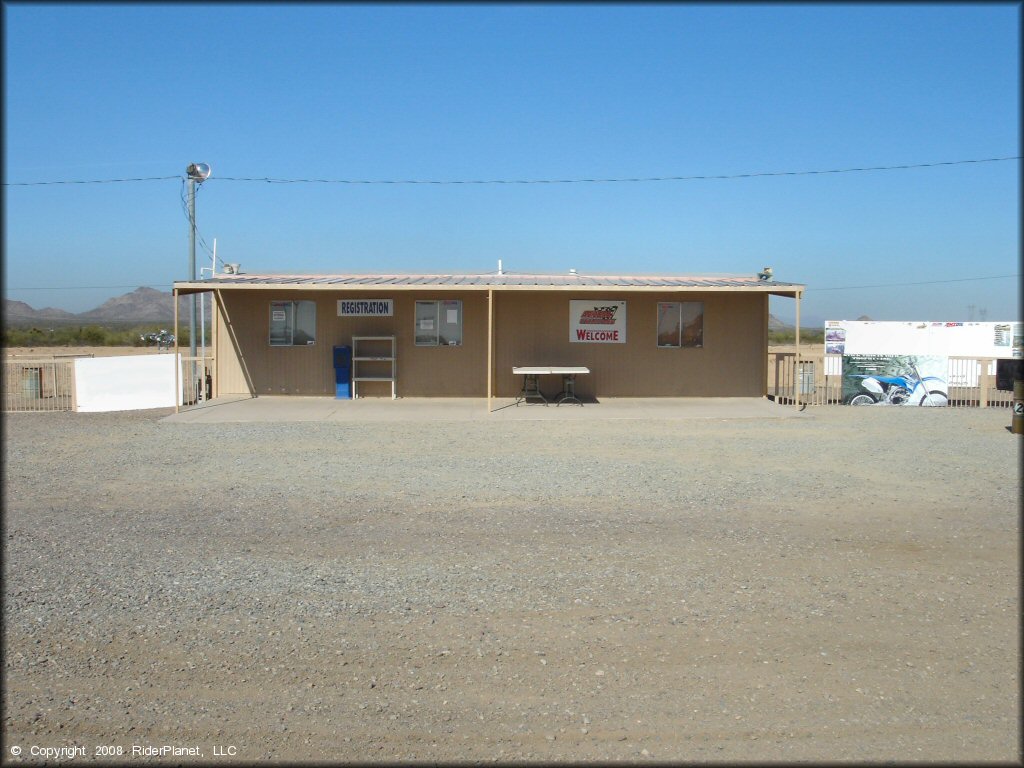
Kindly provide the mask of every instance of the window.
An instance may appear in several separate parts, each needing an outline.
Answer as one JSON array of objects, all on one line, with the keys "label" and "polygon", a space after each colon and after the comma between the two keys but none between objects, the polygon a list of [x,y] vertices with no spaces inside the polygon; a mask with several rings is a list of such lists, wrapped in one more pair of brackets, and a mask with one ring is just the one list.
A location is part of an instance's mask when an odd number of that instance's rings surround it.
[{"label": "window", "polygon": [[415,345],[420,346],[461,346],[463,333],[462,324],[462,302],[458,300],[443,300],[439,301],[417,301],[415,311]]},{"label": "window", "polygon": [[316,328],[316,304],[312,301],[272,301],[270,305],[269,346],[306,346],[315,344]]},{"label": "window", "polygon": [[657,306],[657,346],[665,348],[693,347],[698,348],[703,346],[703,302],[659,302]]}]

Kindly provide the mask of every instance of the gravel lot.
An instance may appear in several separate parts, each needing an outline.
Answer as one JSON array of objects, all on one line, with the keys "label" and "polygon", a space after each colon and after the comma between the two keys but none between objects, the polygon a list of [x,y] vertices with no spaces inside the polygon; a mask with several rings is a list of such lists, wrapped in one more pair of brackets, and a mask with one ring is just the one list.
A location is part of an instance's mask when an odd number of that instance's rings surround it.
[{"label": "gravel lot", "polygon": [[203,760],[275,761],[630,761],[1020,761],[1018,445],[1006,410],[821,408],[808,418],[777,420],[289,424],[185,424],[160,422],[168,410],[113,414],[6,414],[4,449],[4,759],[40,763],[29,749],[82,746],[89,760],[100,746],[121,747],[128,762],[189,762],[199,758],[130,756],[133,747],[198,747]]}]

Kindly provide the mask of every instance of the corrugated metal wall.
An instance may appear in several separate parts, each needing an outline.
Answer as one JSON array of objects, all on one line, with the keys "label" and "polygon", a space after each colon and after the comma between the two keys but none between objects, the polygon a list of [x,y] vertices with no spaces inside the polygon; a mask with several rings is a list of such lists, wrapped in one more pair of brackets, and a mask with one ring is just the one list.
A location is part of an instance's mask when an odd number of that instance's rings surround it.
[{"label": "corrugated metal wall", "polygon": [[[512,397],[521,389],[521,379],[511,373],[514,365],[583,365],[593,373],[577,378],[577,392],[583,396],[762,396],[765,392],[765,363],[767,356],[767,295],[758,293],[620,293],[611,288],[607,293],[503,291],[495,293],[495,396]],[[397,339],[397,392],[400,397],[486,396],[487,368],[487,292],[403,291],[374,293],[263,290],[223,292],[224,308],[218,312],[216,394],[269,394],[334,395],[333,347],[361,335],[395,335]],[[569,342],[569,300],[626,300],[627,310],[627,344],[590,344]],[[462,347],[418,347],[414,345],[415,300],[462,299],[464,323]],[[658,301],[704,301],[704,348],[663,349],[656,346],[657,308]],[[311,300],[317,303],[317,336],[315,345],[299,347],[269,347],[269,302],[277,300]],[[390,318],[338,318],[338,298],[392,298],[396,313]],[[361,383],[360,396],[390,396],[390,384]],[[541,381],[544,389],[558,390],[560,381]]]},{"label": "corrugated metal wall", "polygon": [[[591,374],[577,377],[576,392],[583,397],[734,396],[763,396],[767,348],[766,294],[700,293],[616,293],[612,289],[606,294],[566,292],[540,295],[520,292],[502,292],[496,298],[496,325],[499,337],[496,359],[496,396],[514,396],[522,386],[521,377],[512,375],[512,366],[572,365],[589,367]],[[600,304],[603,300],[625,300],[627,311],[627,344],[569,342],[569,300],[582,299]],[[704,305],[703,348],[657,348],[657,303],[666,301],[702,301]],[[540,380],[542,391],[560,389],[560,382]]]},{"label": "corrugated metal wall", "polygon": [[[274,394],[333,395],[335,391],[333,360],[334,345],[351,345],[353,336],[396,336],[397,394],[402,397],[486,396],[487,293],[462,293],[446,291],[413,292],[405,291],[388,294],[301,292],[259,290],[222,292],[226,312],[217,313],[221,326],[217,336],[218,396],[232,394]],[[461,299],[463,303],[463,345],[458,347],[417,347],[414,343],[415,300]],[[316,344],[302,347],[270,347],[268,326],[271,300],[310,300],[316,302]],[[338,317],[337,300],[346,298],[394,298],[394,317]],[[359,396],[390,396],[390,383],[367,382],[359,384]]]}]

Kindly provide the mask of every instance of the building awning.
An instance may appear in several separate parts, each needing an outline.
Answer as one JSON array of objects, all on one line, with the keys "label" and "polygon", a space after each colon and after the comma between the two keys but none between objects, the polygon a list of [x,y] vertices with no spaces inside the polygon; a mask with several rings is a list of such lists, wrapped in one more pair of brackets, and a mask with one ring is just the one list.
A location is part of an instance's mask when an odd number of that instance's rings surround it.
[{"label": "building awning", "polygon": [[671,292],[754,292],[796,298],[806,287],[802,284],[764,280],[754,276],[716,275],[612,275],[491,273],[487,274],[327,274],[311,275],[251,274],[218,275],[210,279],[174,282],[174,289],[181,295],[207,291],[252,290],[396,291],[401,290],[514,291],[568,291]]}]

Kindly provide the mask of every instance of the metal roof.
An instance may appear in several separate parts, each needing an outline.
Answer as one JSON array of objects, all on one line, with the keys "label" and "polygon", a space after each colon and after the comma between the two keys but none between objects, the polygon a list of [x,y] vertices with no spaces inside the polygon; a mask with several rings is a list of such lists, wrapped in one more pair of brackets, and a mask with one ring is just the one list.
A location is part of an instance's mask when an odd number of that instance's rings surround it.
[{"label": "metal roof", "polygon": [[792,297],[805,290],[803,284],[758,279],[756,276],[614,275],[490,273],[486,274],[332,274],[310,275],[252,274],[219,275],[210,279],[191,281],[176,281],[173,286],[182,294],[200,291],[235,289],[350,290],[407,290],[430,289],[469,290],[588,290],[620,289],[626,291],[740,291],[763,292]]}]

